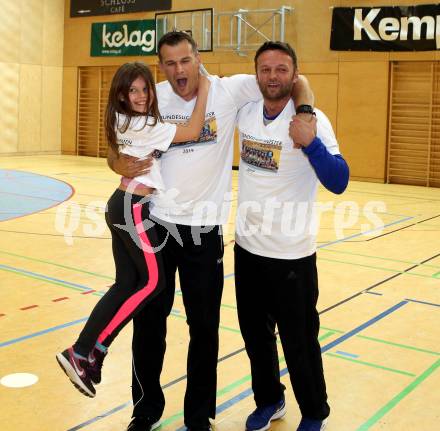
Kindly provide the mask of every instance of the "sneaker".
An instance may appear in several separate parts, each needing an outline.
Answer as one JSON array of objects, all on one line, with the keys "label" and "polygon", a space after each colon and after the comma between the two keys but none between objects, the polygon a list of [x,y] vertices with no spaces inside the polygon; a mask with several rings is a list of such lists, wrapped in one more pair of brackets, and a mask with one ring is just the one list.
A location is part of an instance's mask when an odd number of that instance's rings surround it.
[{"label": "sneaker", "polygon": [[129,425],[128,426],[127,431],[151,431],[156,429],[161,426],[160,420],[155,421],[155,422],[148,417],[142,416],[135,416],[137,417],[133,417]]},{"label": "sneaker", "polygon": [[325,429],[327,424],[327,419],[321,420],[316,420],[310,419],[303,417],[297,429],[297,431],[321,431]]},{"label": "sneaker", "polygon": [[60,366],[76,388],[85,395],[92,398],[96,396],[96,392],[87,370],[88,364],[88,360],[77,358],[74,354],[73,348],[71,347],[55,356]]},{"label": "sneaker", "polygon": [[101,372],[104,359],[107,353],[100,350],[95,347],[88,357],[88,373],[94,385],[101,383]]},{"label": "sneaker", "polygon": [[258,408],[247,418],[246,425],[246,431],[264,431],[269,429],[271,421],[279,419],[286,414],[285,398],[284,397],[280,401],[274,404],[267,406]]}]

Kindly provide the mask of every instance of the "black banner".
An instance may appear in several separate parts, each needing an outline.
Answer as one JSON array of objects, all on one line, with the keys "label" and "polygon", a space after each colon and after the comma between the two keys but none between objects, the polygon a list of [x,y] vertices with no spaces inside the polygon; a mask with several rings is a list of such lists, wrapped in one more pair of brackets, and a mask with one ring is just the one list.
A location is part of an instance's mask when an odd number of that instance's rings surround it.
[{"label": "black banner", "polygon": [[147,11],[171,10],[171,0],[71,0],[70,17],[78,17],[104,15],[120,14]]},{"label": "black banner", "polygon": [[435,3],[430,5],[383,7],[368,7],[334,8],[333,11],[330,49],[344,51],[350,50],[357,51],[428,51],[440,49],[440,5]]}]

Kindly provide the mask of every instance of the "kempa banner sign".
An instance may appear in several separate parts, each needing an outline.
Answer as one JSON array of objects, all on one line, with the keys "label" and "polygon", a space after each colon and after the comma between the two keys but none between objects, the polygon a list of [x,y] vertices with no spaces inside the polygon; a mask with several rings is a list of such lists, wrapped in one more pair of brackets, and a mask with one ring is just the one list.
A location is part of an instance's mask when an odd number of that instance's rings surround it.
[{"label": "kempa banner sign", "polygon": [[151,20],[142,20],[104,23],[93,23],[91,31],[91,56],[140,56],[155,55],[155,19]]},{"label": "kempa banner sign", "polygon": [[330,46],[332,50],[375,51],[427,51],[440,49],[440,4],[432,5],[403,6],[389,7],[372,7],[333,8],[331,40]]},{"label": "kempa banner sign", "polygon": [[72,17],[79,17],[90,16],[107,15],[129,13],[146,11],[171,10],[171,0],[71,0],[70,15]]}]

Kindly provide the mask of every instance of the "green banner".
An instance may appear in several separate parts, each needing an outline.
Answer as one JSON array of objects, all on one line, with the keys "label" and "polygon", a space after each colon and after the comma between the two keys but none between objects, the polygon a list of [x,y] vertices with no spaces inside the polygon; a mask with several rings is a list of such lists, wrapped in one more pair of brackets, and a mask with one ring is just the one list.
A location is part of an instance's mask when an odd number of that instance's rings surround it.
[{"label": "green banner", "polygon": [[109,22],[107,23],[93,23],[91,31],[91,56],[142,56],[155,55],[155,20],[137,20],[135,21]]}]

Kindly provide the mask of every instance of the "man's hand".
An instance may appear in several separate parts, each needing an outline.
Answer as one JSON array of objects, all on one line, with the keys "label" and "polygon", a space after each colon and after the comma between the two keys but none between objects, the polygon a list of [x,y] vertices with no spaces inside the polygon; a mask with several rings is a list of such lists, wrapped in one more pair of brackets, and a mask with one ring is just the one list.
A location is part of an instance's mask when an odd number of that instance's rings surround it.
[{"label": "man's hand", "polygon": [[134,157],[123,154],[119,154],[119,158],[114,159],[111,167],[116,173],[128,178],[133,178],[140,175],[148,173],[153,163],[153,159],[150,155],[147,159],[140,160]]},{"label": "man's hand", "polygon": [[307,147],[313,140],[316,136],[317,130],[317,120],[315,115],[307,114],[299,114],[295,115],[290,123],[289,130],[289,134],[294,143],[294,148],[298,148]]}]

